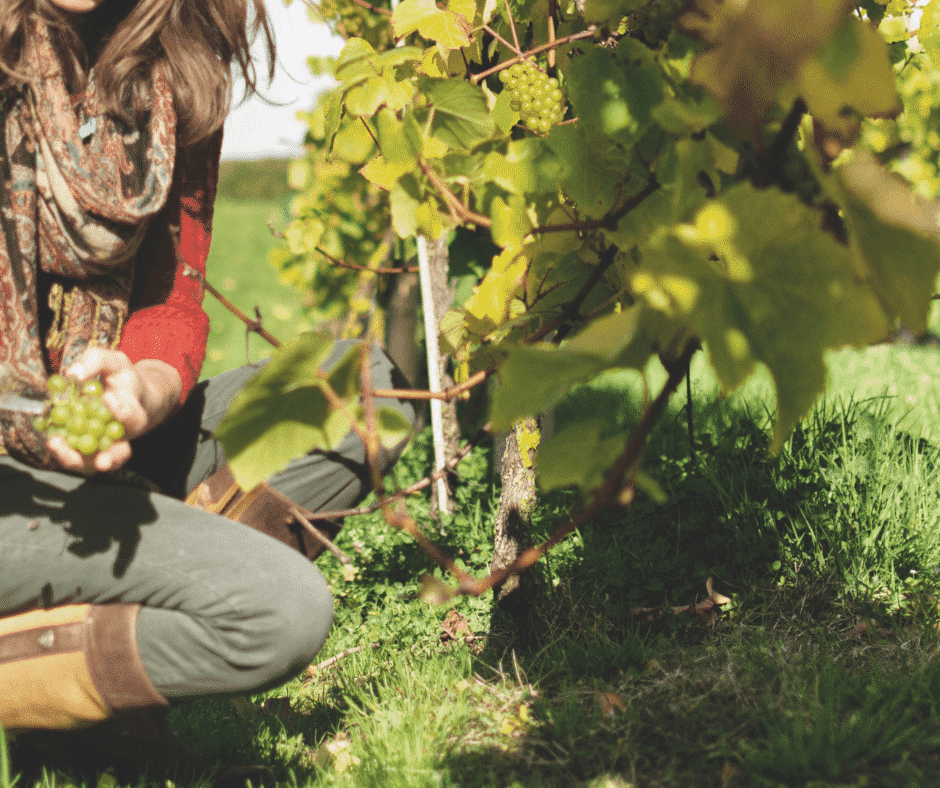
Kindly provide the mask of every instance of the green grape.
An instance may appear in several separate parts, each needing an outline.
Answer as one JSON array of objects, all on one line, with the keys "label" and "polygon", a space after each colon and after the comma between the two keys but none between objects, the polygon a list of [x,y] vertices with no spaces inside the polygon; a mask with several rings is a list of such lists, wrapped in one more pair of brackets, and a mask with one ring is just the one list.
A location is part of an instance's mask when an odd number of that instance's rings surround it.
[{"label": "green grape", "polygon": [[107,426],[107,422],[97,417],[92,416],[87,420],[86,427],[87,432],[93,435],[97,438],[104,435]]},{"label": "green grape", "polygon": [[87,456],[95,453],[98,448],[98,439],[94,436],[86,432],[77,436],[75,441],[73,447],[82,454]]},{"label": "green grape", "polygon": [[73,413],[68,420],[65,425],[66,428],[70,433],[78,435],[86,431],[87,427],[87,419],[82,415]]},{"label": "green grape", "polygon": [[109,421],[112,417],[110,412],[104,402],[99,399],[97,399],[88,404],[88,417],[99,419],[105,422]]},{"label": "green grape", "polygon": [[47,438],[62,437],[70,447],[86,456],[105,450],[124,437],[126,432],[124,426],[113,417],[102,399],[104,389],[100,380],[90,380],[79,384],[60,375],[54,375],[49,378],[48,387],[53,405],[47,416],[33,418],[32,425],[38,431],[45,434]]},{"label": "green grape", "polygon": [[103,385],[100,380],[93,379],[87,381],[82,385],[81,392],[83,395],[95,397],[101,397],[103,393]]},{"label": "green grape", "polygon": [[50,393],[55,394],[65,392],[68,387],[68,382],[62,375],[54,374],[49,379],[47,383],[47,387]]},{"label": "green grape", "polygon": [[115,420],[113,420],[107,424],[105,435],[114,442],[116,442],[124,438],[126,431],[123,424]]},{"label": "green grape", "polygon": [[528,60],[514,65],[504,72],[511,75],[504,80],[504,84],[510,92],[510,108],[520,114],[520,123],[531,131],[540,134],[545,134],[564,117],[564,95],[556,78],[550,78]]}]

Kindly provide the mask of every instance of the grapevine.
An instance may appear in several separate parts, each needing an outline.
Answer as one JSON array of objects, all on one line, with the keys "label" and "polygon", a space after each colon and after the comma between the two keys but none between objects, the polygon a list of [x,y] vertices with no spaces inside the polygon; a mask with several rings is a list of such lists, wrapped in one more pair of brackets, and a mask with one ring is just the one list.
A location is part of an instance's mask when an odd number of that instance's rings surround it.
[{"label": "grapevine", "polygon": [[103,401],[103,386],[100,380],[94,379],[80,383],[57,374],[49,378],[48,389],[52,406],[48,414],[33,418],[33,428],[49,437],[62,436],[68,445],[83,455],[88,456],[107,449],[125,437],[125,426],[115,419]]},{"label": "grapevine", "polygon": [[[637,431],[624,436],[589,413],[539,446],[536,464],[542,488],[578,487],[586,505],[543,546],[505,571],[519,571],[603,504],[632,501],[644,440],[700,346],[726,394],[740,387],[760,364],[767,368],[776,386],[776,418],[769,444],[775,452],[825,388],[829,350],[878,342],[900,324],[922,334],[940,262],[940,206],[914,198],[937,193],[937,66],[940,62],[940,0],[928,2],[914,40],[914,0],[870,0],[857,4],[811,0],[580,0],[564,3],[399,0],[388,10],[383,0],[322,0],[318,10],[348,40],[334,67],[337,85],[309,115],[308,155],[293,168],[292,181],[302,189],[274,262],[283,274],[318,296],[327,281],[343,282],[341,297],[352,292],[350,269],[369,274],[408,268],[417,235],[433,241],[453,232],[450,250],[468,260],[451,309],[441,323],[441,339],[458,367],[448,397],[462,395],[485,378],[498,377],[486,416],[495,433],[552,407],[578,386],[610,370],[635,369],[651,391],[664,367],[669,379]],[[236,473],[247,485],[272,474],[265,434],[282,434],[277,416],[261,415],[242,445],[220,435]],[[371,436],[389,428],[371,408],[376,393],[364,379],[357,394],[341,380],[342,395],[349,411],[363,403],[359,429]],[[320,353],[317,339],[280,350],[286,394],[303,359]],[[393,511],[376,478],[379,503],[390,525],[413,532],[404,512]],[[457,573],[462,593],[477,593],[499,579],[469,583]],[[322,428],[318,446],[327,449],[335,429]],[[920,183],[913,188],[890,175],[891,169]],[[311,449],[292,434],[294,456]],[[276,395],[258,389],[251,407]],[[380,395],[417,397],[419,393],[382,391]],[[248,404],[231,417],[248,420]],[[472,233],[474,249],[460,249]]]}]

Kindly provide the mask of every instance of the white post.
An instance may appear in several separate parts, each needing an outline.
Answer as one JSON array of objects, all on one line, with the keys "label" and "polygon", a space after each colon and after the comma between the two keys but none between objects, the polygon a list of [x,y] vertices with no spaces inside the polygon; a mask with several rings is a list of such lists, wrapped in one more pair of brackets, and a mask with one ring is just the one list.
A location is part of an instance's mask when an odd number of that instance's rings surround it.
[{"label": "white post", "polygon": [[[429,388],[432,393],[439,393],[441,389],[439,362],[440,357],[437,322],[432,291],[429,253],[427,237],[419,234],[417,238],[417,252],[419,267],[419,274],[423,308],[429,382]],[[431,421],[435,460],[434,471],[442,469],[446,462],[446,456],[443,425],[442,400],[430,399]],[[441,477],[435,484],[439,513],[450,513],[446,483]]]},{"label": "white post", "polygon": [[[439,363],[440,355],[439,350],[437,320],[433,302],[430,271],[430,263],[427,238],[419,233],[416,238],[419,267],[419,276],[423,307],[429,381],[430,392],[437,393],[441,392],[441,385]],[[446,455],[443,428],[442,400],[432,399],[430,403],[432,431],[435,458],[434,471],[442,469],[446,462]],[[439,513],[450,513],[446,483],[442,478],[437,480],[435,487]],[[391,7],[393,12],[401,0],[391,0]],[[403,38],[395,46],[401,46],[405,43]]]}]

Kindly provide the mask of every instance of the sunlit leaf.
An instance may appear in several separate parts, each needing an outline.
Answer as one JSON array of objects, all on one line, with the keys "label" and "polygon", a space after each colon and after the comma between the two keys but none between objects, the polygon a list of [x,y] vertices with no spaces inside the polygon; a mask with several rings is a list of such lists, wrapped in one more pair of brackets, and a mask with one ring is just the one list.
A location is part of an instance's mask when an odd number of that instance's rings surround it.
[{"label": "sunlit leaf", "polygon": [[290,460],[303,456],[314,448],[335,448],[349,430],[349,420],[332,412],[318,374],[333,346],[332,339],[326,335],[304,334],[276,351],[268,364],[249,381],[233,401],[215,434],[223,446],[233,472],[240,485],[247,490],[283,469]]},{"label": "sunlit leaf", "polygon": [[380,156],[369,161],[360,171],[368,180],[384,189],[389,190],[404,174],[413,170],[413,166],[409,164],[391,164]]},{"label": "sunlit leaf", "polygon": [[940,203],[916,197],[906,183],[880,166],[870,154],[859,152],[837,172],[845,190],[842,202],[845,219],[852,232],[851,248],[855,265],[885,307],[891,319],[898,318],[916,334],[925,333],[934,284],[940,271]]},{"label": "sunlit leaf", "polygon": [[612,138],[625,145],[634,143],[652,122],[652,111],[663,99],[663,85],[659,70],[646,47],[633,39],[623,38],[615,51],[596,47],[573,62],[569,74],[569,97],[579,119],[579,126],[584,126],[587,134]]},{"label": "sunlit leaf", "polygon": [[940,68],[940,0],[930,0],[922,10],[919,29],[917,34],[920,42],[935,68]]},{"label": "sunlit leaf", "polygon": [[505,430],[518,419],[540,413],[553,405],[574,386],[617,364],[618,358],[632,343],[637,327],[637,313],[631,310],[593,320],[577,337],[560,347],[547,343],[525,346],[512,346],[507,348],[508,354],[499,371],[500,384],[493,399],[491,421],[495,430]]},{"label": "sunlit leaf", "polygon": [[[423,37],[437,42],[448,49],[458,49],[471,43],[472,24],[475,13],[475,4],[464,1],[455,4],[458,10],[440,9],[433,0],[402,0],[395,9],[392,16],[392,23],[396,37],[401,38],[416,31]],[[460,11],[470,12],[469,18]]]},{"label": "sunlit leaf", "polygon": [[885,42],[871,26],[854,16],[848,16],[833,34],[822,51],[805,62],[798,77],[799,90],[807,103],[810,113],[844,144],[851,144],[858,136],[861,117],[892,117],[901,110],[895,82],[894,71],[888,58]]},{"label": "sunlit leaf", "polygon": [[646,303],[675,320],[685,320],[706,343],[708,355],[725,390],[737,389],[759,361],[769,366],[777,389],[778,411],[772,446],[778,449],[784,437],[812,405],[825,384],[824,349],[850,344],[863,346],[885,336],[887,319],[873,292],[856,279],[849,251],[821,228],[818,216],[793,197],[771,189],[760,191],[741,184],[726,192],[722,200],[705,207],[693,223],[655,235],[643,252],[643,262],[632,275],[633,290]]}]

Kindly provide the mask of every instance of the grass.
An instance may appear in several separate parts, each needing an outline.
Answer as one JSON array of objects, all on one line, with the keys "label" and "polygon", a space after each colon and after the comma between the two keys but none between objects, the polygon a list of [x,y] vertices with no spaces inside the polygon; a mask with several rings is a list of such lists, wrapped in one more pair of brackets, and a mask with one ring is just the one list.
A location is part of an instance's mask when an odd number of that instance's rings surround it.
[{"label": "grass", "polygon": [[[418,577],[430,564],[411,541],[372,516],[349,519],[338,544],[356,560],[352,572],[327,555],[318,561],[335,594],[337,616],[319,666],[265,696],[196,702],[173,710],[174,725],[197,749],[220,762],[267,763],[284,786],[548,787],[625,788],[629,786],[933,786],[940,767],[940,573],[940,439],[936,433],[940,354],[916,347],[832,353],[833,383],[830,394],[792,435],[777,459],[766,454],[773,401],[767,378],[757,374],[742,393],[721,401],[702,357],[693,366],[696,457],[690,456],[682,395],[677,395],[646,453],[646,467],[669,495],[662,506],[641,495],[629,510],[610,511],[559,547],[541,568],[541,642],[530,652],[516,654],[489,599],[458,598],[440,609],[417,602]],[[285,304],[272,276],[260,262],[266,238],[237,238],[235,229],[264,223],[278,205],[220,202],[210,274],[242,306]],[[455,493],[459,507],[440,539],[469,571],[482,575],[490,559],[492,523],[498,501],[489,449],[481,447],[465,461]],[[557,409],[560,424],[588,410],[627,428],[635,418],[624,396],[637,377],[625,373],[608,375],[576,392]],[[688,604],[704,599],[707,579],[733,602],[708,626],[692,615],[649,617],[633,610]],[[430,463],[429,436],[423,432],[394,470],[398,485],[421,477]],[[225,369],[244,358],[244,331],[215,327],[211,341]],[[541,498],[534,524],[542,535],[577,502],[569,492]],[[0,742],[0,788],[8,788],[17,777],[15,740],[10,772]],[[413,499],[409,510],[428,531],[435,532],[425,499]],[[66,771],[46,773],[43,786],[83,783]],[[286,320],[281,336],[293,333],[294,320]]]},{"label": "grass", "polygon": [[[213,237],[207,264],[207,279],[224,295],[253,320],[255,307],[259,307],[264,327],[282,341],[292,336],[304,325],[302,314],[302,297],[298,292],[279,282],[275,271],[267,262],[268,250],[279,241],[266,227],[271,220],[278,227],[284,227],[287,206],[283,200],[245,201],[222,197],[216,203],[213,225]],[[248,362],[269,356],[272,348],[255,333],[246,339],[246,325],[233,315],[208,293],[204,305],[210,319],[211,331],[206,360],[202,371],[203,377],[210,377]]]},{"label": "grass", "polygon": [[[328,557],[319,561],[336,594],[338,620],[321,658],[342,657],[262,697],[197,702],[173,711],[180,734],[216,760],[268,763],[285,786],[363,786],[781,786],[934,785],[940,762],[940,673],[936,567],[940,560],[940,450],[932,443],[910,437],[886,417],[888,400],[822,405],[793,436],[777,461],[766,457],[768,423],[735,403],[701,399],[696,414],[699,462],[689,457],[682,413],[674,408],[651,444],[647,464],[670,495],[663,507],[641,497],[630,510],[611,512],[552,554],[541,607],[544,637],[534,652],[514,654],[487,600],[459,599],[439,610],[416,602],[417,575],[429,568],[420,551],[373,516],[349,520],[339,545],[356,558],[353,574]],[[482,572],[489,559],[488,527],[497,503],[486,449],[472,453],[457,495],[461,514],[447,523],[445,542],[473,572]],[[648,623],[630,609],[702,600],[707,576],[734,601],[712,626],[686,615]],[[430,449],[424,433],[395,470],[403,484],[421,473]],[[537,520],[541,533],[572,503],[570,494],[544,496]],[[583,389],[569,406],[603,408],[609,390]],[[433,528],[422,500],[410,507],[424,527]]]}]

